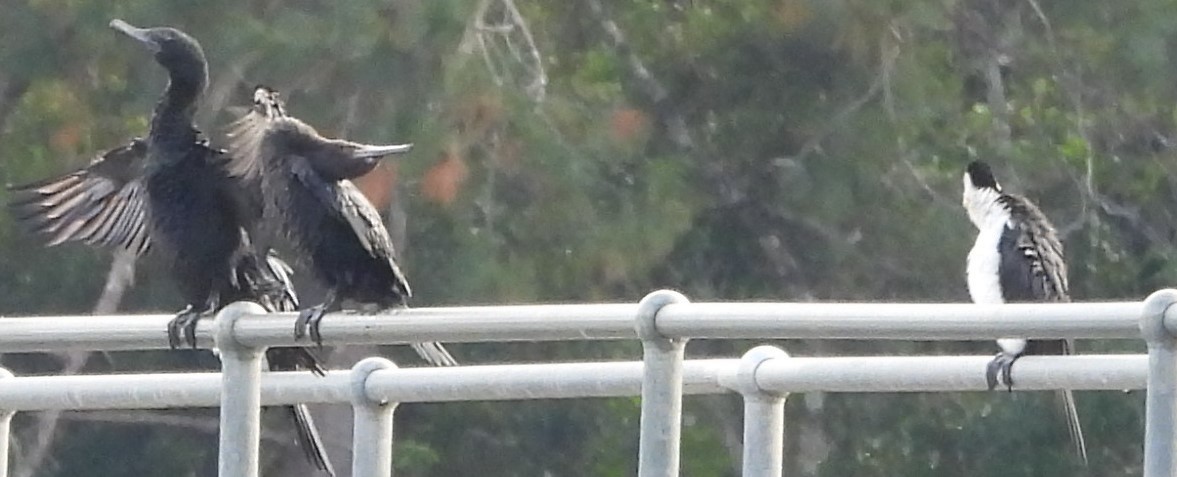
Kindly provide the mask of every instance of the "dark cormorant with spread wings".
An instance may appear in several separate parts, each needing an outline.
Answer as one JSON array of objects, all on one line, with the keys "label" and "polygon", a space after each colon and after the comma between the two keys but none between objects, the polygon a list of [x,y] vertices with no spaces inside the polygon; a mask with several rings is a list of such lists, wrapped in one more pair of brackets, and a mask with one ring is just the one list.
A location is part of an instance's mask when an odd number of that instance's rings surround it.
[{"label": "dark cormorant with spread wings", "polygon": [[[319,324],[324,312],[338,310],[342,300],[348,299],[385,308],[405,306],[412,291],[397,263],[392,242],[376,209],[349,180],[371,171],[382,157],[405,153],[412,145],[375,146],[322,137],[312,127],[286,113],[284,105],[275,91],[265,87],[255,89],[253,108],[232,124],[230,149],[234,174],[251,181],[261,179],[265,218],[275,223],[282,234],[289,238],[300,257],[308,262],[316,277],[327,285],[328,293],[324,303],[304,310],[295,329],[295,337],[309,336],[320,343]],[[445,366],[458,364],[448,351],[438,343],[413,343],[414,348],[422,358],[434,365]]]},{"label": "dark cormorant with spread wings", "polygon": [[[126,145],[101,154],[89,166],[64,175],[14,189],[13,209],[20,219],[47,237],[49,246],[71,241],[122,248],[140,256],[150,251],[164,259],[187,305],[168,326],[168,338],[173,348],[178,347],[182,338],[195,348],[195,325],[200,317],[236,300],[258,301],[272,311],[294,311],[298,304],[287,275],[288,267],[273,255],[255,250],[249,233],[261,214],[259,188],[231,176],[226,169],[228,161],[223,150],[212,149],[193,124],[194,112],[208,82],[207,62],[198,42],[180,30],[168,27],[141,29],[115,19],[110,26],[147,46],[169,74],[169,82],[153,113],[147,139],[134,139]],[[305,406],[290,406],[302,447],[316,468],[334,474]],[[266,354],[272,370],[308,369],[323,374],[315,356],[304,348],[273,349]]]}]

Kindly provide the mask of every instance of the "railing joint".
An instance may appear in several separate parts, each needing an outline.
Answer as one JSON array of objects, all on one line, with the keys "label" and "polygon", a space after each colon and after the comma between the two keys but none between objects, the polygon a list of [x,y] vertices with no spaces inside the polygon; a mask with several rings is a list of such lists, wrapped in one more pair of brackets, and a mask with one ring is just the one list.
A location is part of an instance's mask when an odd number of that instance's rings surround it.
[{"label": "railing joint", "polygon": [[248,302],[235,302],[225,307],[217,314],[214,338],[222,366],[218,477],[257,477],[259,473],[260,421],[260,388],[262,356],[266,348],[245,346],[236,339],[234,332],[237,323],[243,316],[264,314],[268,311],[256,303]]},{"label": "railing joint", "polygon": [[353,431],[353,444],[352,477],[390,477],[392,472],[393,416],[397,403],[372,398],[367,389],[368,381],[372,374],[382,370],[393,369],[397,367],[392,361],[381,357],[369,357],[358,362],[352,367],[349,383],[354,422]]}]

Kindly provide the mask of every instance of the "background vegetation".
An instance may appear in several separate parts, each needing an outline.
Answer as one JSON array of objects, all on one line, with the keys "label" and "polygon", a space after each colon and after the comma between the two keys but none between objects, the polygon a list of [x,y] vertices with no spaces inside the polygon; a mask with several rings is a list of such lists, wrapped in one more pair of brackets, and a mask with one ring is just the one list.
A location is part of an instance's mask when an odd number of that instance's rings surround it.
[{"label": "background vegetation", "polygon": [[[1077,300],[1135,299],[1174,283],[1174,133],[1177,129],[1177,20],[1168,1],[1081,2],[1052,0],[587,0],[571,2],[497,0],[117,2],[5,0],[0,18],[0,183],[21,183],[84,165],[92,154],[146,133],[146,121],[166,77],[146,51],[106,27],[110,19],[180,27],[204,43],[213,79],[198,121],[219,142],[232,105],[246,105],[254,83],[282,89],[293,113],[329,132],[364,141],[413,141],[415,152],[361,180],[364,190],[385,210],[415,290],[413,305],[637,300],[653,288],[674,287],[696,300],[777,300],[965,301],[964,258],[975,234],[959,204],[960,174],[973,157],[992,161],[1007,187],[1037,200],[1064,236]],[[805,395],[789,399],[787,476],[922,476],[1139,475],[1143,407],[1140,393],[1079,393],[1078,399],[1091,453],[1091,467],[1081,472],[1048,395]],[[618,400],[402,406],[398,412],[397,475],[623,476],[636,468],[637,401]],[[213,475],[216,415],[209,411],[34,414],[18,416],[17,476]],[[47,249],[0,214],[0,315],[84,313],[99,310],[173,311],[179,307],[169,282],[149,259],[137,265],[135,287],[121,296],[132,263],[78,245]],[[736,476],[740,443],[738,402],[728,397],[687,399],[683,475]],[[85,356],[5,355],[3,364],[21,373],[207,368],[216,362],[204,353],[180,352]],[[470,363],[638,357],[636,344],[454,345],[457,358]],[[796,355],[993,352],[990,343],[789,342],[778,343]],[[286,422],[275,419],[268,424],[264,453],[268,475],[307,475]],[[337,468],[346,469],[350,418],[346,407],[320,409]],[[734,356],[754,343],[694,341],[689,356]],[[333,355],[334,367],[344,367],[376,349],[347,349]],[[1081,343],[1081,351],[1140,350],[1138,343]],[[401,349],[384,349],[404,363],[416,362]],[[319,291],[306,283],[307,301]]]}]

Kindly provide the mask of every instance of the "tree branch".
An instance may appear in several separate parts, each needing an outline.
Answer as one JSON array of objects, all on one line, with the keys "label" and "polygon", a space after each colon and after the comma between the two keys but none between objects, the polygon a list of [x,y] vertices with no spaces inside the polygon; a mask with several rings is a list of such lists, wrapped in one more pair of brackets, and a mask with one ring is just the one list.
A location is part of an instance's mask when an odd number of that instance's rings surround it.
[{"label": "tree branch", "polygon": [[[30,477],[41,474],[41,469],[50,455],[56,440],[61,411],[47,411],[38,415],[32,427],[36,430],[31,446],[18,462],[22,463],[13,474],[18,477]],[[123,250],[115,251],[103,292],[92,311],[94,315],[112,314],[116,310],[128,287],[133,283],[135,255]],[[88,352],[69,352],[61,355],[64,364],[58,374],[67,376],[77,374],[86,366],[92,354]]]},{"label": "tree branch", "polygon": [[600,24],[616,52],[624,59],[628,67],[627,71],[632,81],[646,98],[651,101],[659,118],[666,128],[669,137],[675,146],[685,151],[694,151],[695,143],[690,135],[686,120],[669,103],[669,95],[664,87],[653,75],[629,45],[622,31],[613,19],[608,16],[600,0],[587,0],[590,10]]},{"label": "tree branch", "polygon": [[821,131],[810,137],[790,159],[800,160],[820,148],[822,142],[831,135],[838,127],[872,100],[882,91],[889,81],[889,76],[899,56],[900,50],[897,46],[886,50],[882,58],[879,73],[874,79],[866,91],[859,97],[845,106],[834,115]]},{"label": "tree branch", "polygon": [[[526,20],[515,4],[514,0],[481,0],[476,8],[459,48],[459,53],[470,54],[477,50],[496,85],[503,86],[510,71],[508,62],[514,63],[520,66],[522,70],[520,85],[526,95],[538,104],[545,99],[548,79],[539,50]],[[489,16],[498,13],[502,18],[496,22],[487,21]],[[513,39],[516,35],[520,46]],[[500,8],[492,9],[495,5]]]}]

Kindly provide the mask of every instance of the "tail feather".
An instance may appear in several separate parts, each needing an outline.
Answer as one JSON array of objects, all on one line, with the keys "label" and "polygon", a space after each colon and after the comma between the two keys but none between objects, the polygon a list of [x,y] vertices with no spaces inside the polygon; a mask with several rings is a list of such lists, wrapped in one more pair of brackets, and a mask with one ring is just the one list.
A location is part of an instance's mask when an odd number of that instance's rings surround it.
[{"label": "tail feather", "polygon": [[318,469],[333,477],[336,475],[313,420],[306,406],[301,404],[286,407],[294,421],[300,447],[303,451],[308,461]]},{"label": "tail feather", "polygon": [[[1088,459],[1085,441],[1077,410],[1075,399],[1071,390],[1060,390],[1056,392],[1059,400],[1063,407],[1064,416],[1067,421],[1068,429],[1071,441],[1077,454],[1081,459],[1086,467],[1088,463]],[[1062,345],[1061,354],[1066,355],[1073,355],[1075,347],[1073,340],[1062,340]]]},{"label": "tail feather", "polygon": [[242,294],[249,298],[258,302],[269,311],[283,312],[298,311],[299,301],[291,277],[293,273],[291,267],[278,257],[274,251],[270,250],[266,254],[263,261],[253,254],[246,254],[238,263],[236,274],[238,287],[242,289]]},{"label": "tail feather", "polygon": [[319,376],[325,376],[325,370],[321,364],[321,360],[311,349],[303,347],[276,347],[267,349],[266,354],[266,360],[270,371],[287,371],[308,370]]},{"label": "tail feather", "polygon": [[[309,411],[304,404],[283,407],[290,413],[293,420],[298,438],[298,445],[302,450],[308,462],[318,469],[333,477],[335,473],[320,436]],[[266,361],[271,371],[291,371],[303,369],[309,370],[316,375],[322,376],[326,373],[318,358],[310,349],[298,347],[280,347],[266,350]]]},{"label": "tail feather", "polygon": [[[245,292],[259,302],[269,311],[285,312],[298,310],[299,302],[291,279],[292,269],[272,251],[268,251],[263,260],[258,260],[256,255],[248,255],[239,263],[238,280]],[[304,404],[284,406],[294,423],[299,445],[309,463],[321,471],[332,477],[336,475],[312,417]],[[320,377],[326,374],[319,358],[311,349],[300,347],[277,347],[266,350],[266,360],[270,371],[285,371],[308,370]]]},{"label": "tail feather", "polygon": [[457,366],[458,362],[456,360],[441,343],[435,342],[421,342],[419,343],[413,343],[410,345],[419,356],[433,366],[442,367]]},{"label": "tail feather", "polygon": [[1062,405],[1064,414],[1067,421],[1070,438],[1077,454],[1081,459],[1084,465],[1088,465],[1088,459],[1085,441],[1073,394],[1071,390],[1058,390],[1057,394]]}]

